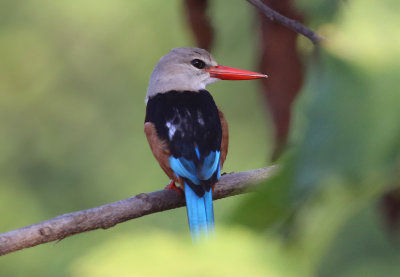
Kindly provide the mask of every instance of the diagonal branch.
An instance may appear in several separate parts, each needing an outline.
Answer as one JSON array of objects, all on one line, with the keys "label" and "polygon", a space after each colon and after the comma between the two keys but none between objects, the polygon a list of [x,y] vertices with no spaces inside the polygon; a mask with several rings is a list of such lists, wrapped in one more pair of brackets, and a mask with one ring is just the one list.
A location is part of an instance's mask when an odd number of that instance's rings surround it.
[{"label": "diagonal branch", "polygon": [[267,17],[272,21],[275,21],[296,32],[306,37],[311,40],[314,45],[318,45],[323,39],[322,37],[305,26],[299,22],[295,20],[286,17],[274,10],[269,7],[265,4],[259,0],[245,0],[250,3],[256,7]]},{"label": "diagonal branch", "polygon": [[[62,215],[48,220],[15,230],[0,234],[0,256],[9,253],[26,248],[53,241],[58,240],[80,233],[101,228],[106,229],[114,226],[119,223],[146,215],[185,206],[185,202],[182,196],[171,190],[161,190],[153,192],[140,194],[133,197],[94,208],[90,209]],[[239,194],[244,193],[255,184],[262,182],[269,178],[276,167],[274,166],[264,168],[236,173],[225,174],[215,188],[214,193],[214,199],[219,199]]]}]

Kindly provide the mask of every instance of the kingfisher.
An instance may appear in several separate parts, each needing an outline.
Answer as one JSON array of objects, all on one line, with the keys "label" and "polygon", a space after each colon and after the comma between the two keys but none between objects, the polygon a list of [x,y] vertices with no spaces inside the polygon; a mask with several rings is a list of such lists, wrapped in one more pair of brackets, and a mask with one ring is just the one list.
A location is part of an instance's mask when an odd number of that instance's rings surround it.
[{"label": "kingfisher", "polygon": [[172,49],[169,53],[161,58],[151,74],[146,97],[146,111],[144,131],[153,154],[163,170],[171,181],[166,188],[176,190],[185,196],[186,201],[187,213],[192,240],[196,242],[214,235],[214,218],[212,192],[221,175],[221,169],[226,158],[228,149],[228,125],[223,113],[216,105],[210,93],[206,90],[206,86],[219,80],[241,80],[267,78],[267,75],[249,71],[218,65],[210,53],[203,49],[186,47]]}]

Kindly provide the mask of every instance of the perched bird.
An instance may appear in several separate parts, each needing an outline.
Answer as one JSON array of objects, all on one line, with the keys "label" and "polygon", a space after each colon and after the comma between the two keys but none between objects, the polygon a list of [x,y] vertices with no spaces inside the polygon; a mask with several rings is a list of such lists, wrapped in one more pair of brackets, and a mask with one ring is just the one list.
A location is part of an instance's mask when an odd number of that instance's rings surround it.
[{"label": "perched bird", "polygon": [[[171,180],[170,184],[167,188],[184,191],[186,202],[189,225],[193,241],[198,241],[203,237],[207,237],[214,233],[214,218],[212,198],[212,193],[215,183],[219,180],[221,169],[226,157],[228,148],[228,125],[223,114],[217,107],[210,93],[205,89],[206,85],[210,84],[219,80],[240,80],[266,78],[266,75],[257,73],[218,65],[212,56],[205,50],[198,48],[176,48],[161,58],[151,74],[146,97],[147,104],[144,130],[153,153],[161,167]],[[180,188],[175,187],[175,182],[179,184]]]}]

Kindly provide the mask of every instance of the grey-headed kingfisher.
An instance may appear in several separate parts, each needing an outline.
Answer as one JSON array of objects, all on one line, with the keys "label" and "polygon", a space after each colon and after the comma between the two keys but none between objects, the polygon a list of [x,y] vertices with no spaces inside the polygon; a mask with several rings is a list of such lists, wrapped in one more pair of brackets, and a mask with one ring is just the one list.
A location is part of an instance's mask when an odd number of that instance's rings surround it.
[{"label": "grey-headed kingfisher", "polygon": [[[146,97],[147,104],[144,130],[153,154],[166,174],[171,179],[170,188],[183,190],[186,202],[189,225],[193,241],[198,241],[203,237],[207,237],[214,233],[214,218],[212,198],[212,193],[215,183],[219,180],[222,167],[226,157],[228,148],[228,124],[223,114],[216,105],[210,93],[205,89],[207,85],[220,80],[242,80],[263,78],[267,75],[218,65],[212,56],[205,50],[197,48],[176,48],[161,58],[151,74]],[[175,182],[179,184],[180,188],[175,187]]]}]

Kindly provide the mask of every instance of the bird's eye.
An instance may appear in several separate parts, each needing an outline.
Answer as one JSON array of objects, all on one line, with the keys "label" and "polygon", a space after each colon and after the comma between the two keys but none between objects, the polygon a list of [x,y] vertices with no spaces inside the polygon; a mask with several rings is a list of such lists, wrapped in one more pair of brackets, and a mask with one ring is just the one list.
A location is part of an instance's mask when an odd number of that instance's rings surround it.
[{"label": "bird's eye", "polygon": [[205,67],[205,62],[199,59],[195,59],[191,61],[191,64],[195,67],[199,69],[204,69]]}]

